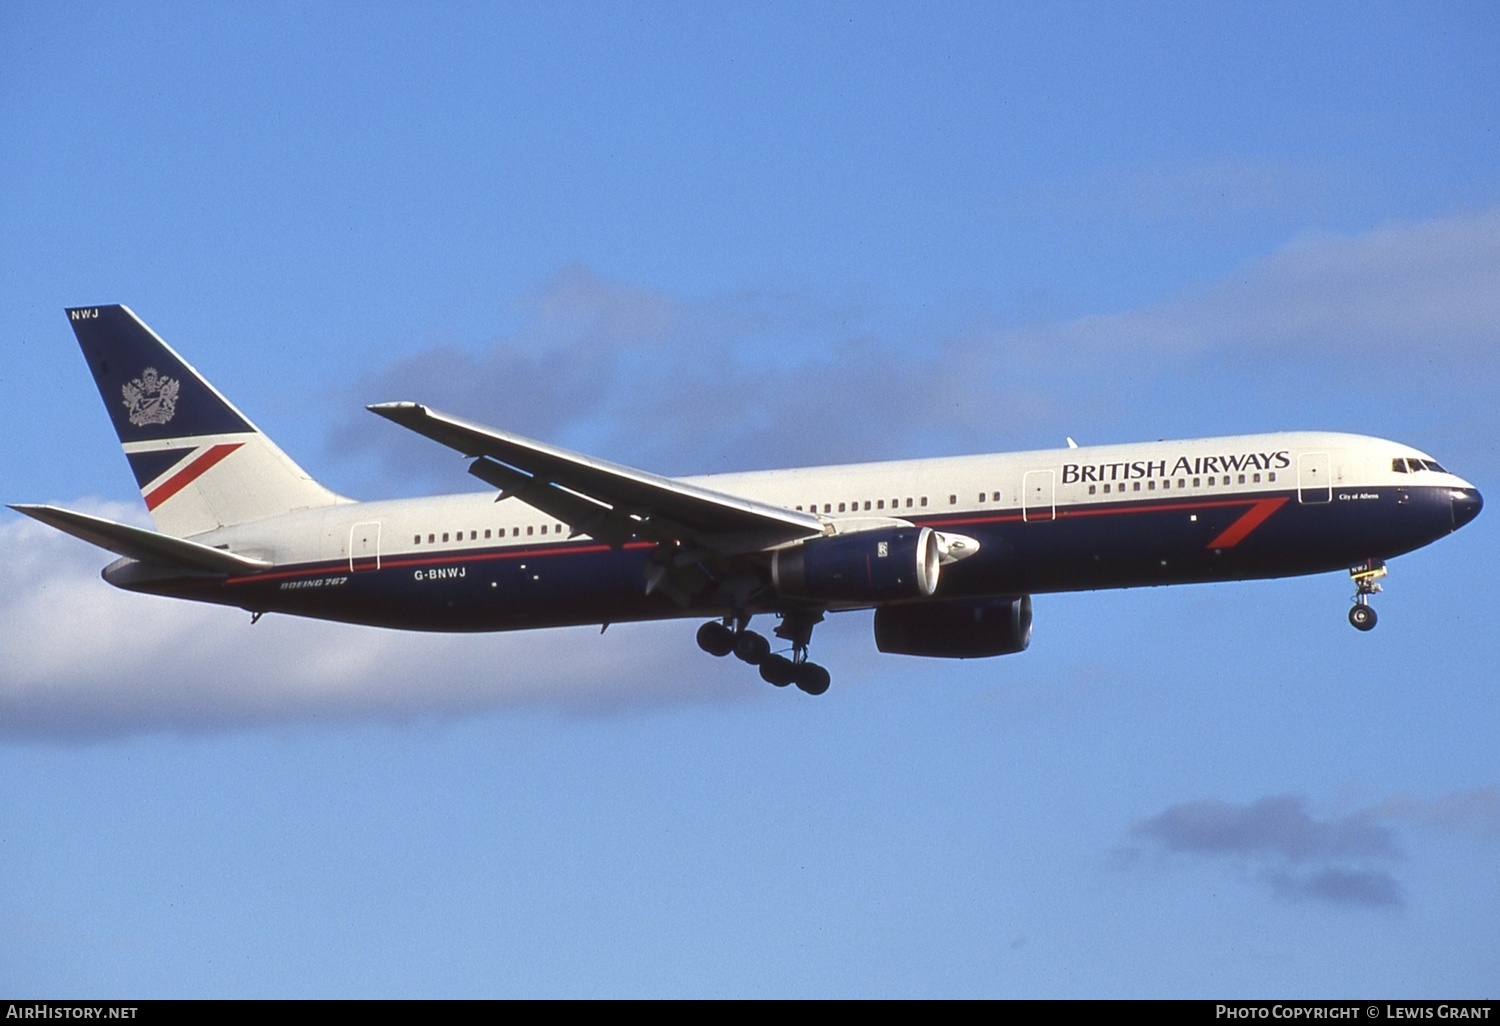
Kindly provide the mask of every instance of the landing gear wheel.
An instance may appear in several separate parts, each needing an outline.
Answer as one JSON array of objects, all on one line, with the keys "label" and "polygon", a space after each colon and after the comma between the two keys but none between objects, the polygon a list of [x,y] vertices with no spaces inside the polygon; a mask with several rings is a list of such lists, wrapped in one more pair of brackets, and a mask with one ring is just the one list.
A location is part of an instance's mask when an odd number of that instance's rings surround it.
[{"label": "landing gear wheel", "polygon": [[737,658],[751,665],[759,665],[770,653],[770,642],[760,634],[746,630],[734,636],[733,651]]},{"label": "landing gear wheel", "polygon": [[716,657],[726,656],[734,649],[735,637],[733,632],[721,623],[710,621],[702,625],[697,632],[697,643],[702,650]]},{"label": "landing gear wheel", "polygon": [[762,659],[759,665],[759,673],[763,680],[777,687],[785,687],[794,681],[798,668],[790,659],[778,654],[771,654]]},{"label": "landing gear wheel", "polygon": [[1388,571],[1382,560],[1371,558],[1364,563],[1351,568],[1349,572],[1356,586],[1355,603],[1349,613],[1349,621],[1357,629],[1363,632],[1373,629],[1377,621],[1376,611],[1369,604],[1369,597],[1381,592],[1382,588],[1378,582],[1387,575]]},{"label": "landing gear wheel", "polygon": [[818,664],[810,663],[803,663],[795,667],[797,671],[793,681],[799,689],[808,694],[815,696],[824,694],[829,688],[831,680],[829,672]]}]

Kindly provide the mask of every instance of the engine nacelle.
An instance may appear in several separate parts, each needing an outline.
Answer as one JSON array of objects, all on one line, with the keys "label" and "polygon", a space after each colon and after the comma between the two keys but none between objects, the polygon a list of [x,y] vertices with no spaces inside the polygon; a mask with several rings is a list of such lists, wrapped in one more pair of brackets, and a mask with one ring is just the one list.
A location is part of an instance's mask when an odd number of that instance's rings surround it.
[{"label": "engine nacelle", "polygon": [[1018,653],[1029,646],[1032,622],[1032,603],[1029,595],[1005,599],[964,599],[877,608],[874,619],[874,630],[877,649],[887,653],[948,658],[976,658]]},{"label": "engine nacelle", "polygon": [[936,533],[928,527],[900,526],[816,538],[775,554],[771,566],[773,584],[780,594],[793,597],[834,601],[874,602],[931,596],[936,590],[943,551]]}]

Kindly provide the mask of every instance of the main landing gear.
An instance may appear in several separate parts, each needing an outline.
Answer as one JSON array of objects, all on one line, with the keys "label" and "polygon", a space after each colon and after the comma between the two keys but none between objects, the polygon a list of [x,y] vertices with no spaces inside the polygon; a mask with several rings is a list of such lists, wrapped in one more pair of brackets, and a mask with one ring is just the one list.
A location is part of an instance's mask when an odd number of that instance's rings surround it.
[{"label": "main landing gear", "polygon": [[792,643],[791,657],[771,652],[771,644],[763,635],[747,629],[750,617],[726,617],[724,621],[712,621],[702,624],[697,633],[697,644],[706,652],[719,658],[732,653],[741,660],[758,667],[762,679],[778,687],[794,684],[808,695],[821,695],[829,689],[831,679],[827,669],[806,659],[812,627],[822,619],[822,612],[793,612],[784,614],[774,634]]},{"label": "main landing gear", "polygon": [[1382,589],[1378,581],[1387,575],[1388,571],[1383,561],[1371,558],[1365,563],[1350,569],[1350,575],[1356,585],[1356,593],[1353,598],[1354,604],[1348,615],[1351,625],[1361,631],[1373,630],[1377,622],[1377,616],[1374,608],[1369,603],[1369,596],[1379,593]]}]

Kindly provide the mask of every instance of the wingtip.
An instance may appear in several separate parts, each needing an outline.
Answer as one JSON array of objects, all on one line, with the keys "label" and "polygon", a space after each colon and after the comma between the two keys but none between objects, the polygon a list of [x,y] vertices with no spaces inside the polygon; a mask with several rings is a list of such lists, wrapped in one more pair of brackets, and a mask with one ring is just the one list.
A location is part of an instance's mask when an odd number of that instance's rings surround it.
[{"label": "wingtip", "polygon": [[418,403],[406,401],[368,404],[366,410],[388,418],[396,414],[411,412],[425,412],[425,407]]}]

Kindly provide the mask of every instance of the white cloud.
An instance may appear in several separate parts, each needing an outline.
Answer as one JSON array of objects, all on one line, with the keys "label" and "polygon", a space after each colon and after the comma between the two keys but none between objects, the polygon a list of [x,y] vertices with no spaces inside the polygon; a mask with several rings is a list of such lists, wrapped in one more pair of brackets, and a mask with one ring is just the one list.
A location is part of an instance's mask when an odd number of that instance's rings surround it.
[{"label": "white cloud", "polygon": [[[724,685],[726,672],[695,648],[687,625],[621,625],[601,637],[597,628],[495,635],[428,635],[379,630],[269,615],[252,627],[242,611],[120,592],[97,577],[111,556],[19,516],[0,525],[0,737],[52,739],[86,738],[141,731],[221,729],[315,717],[401,719],[509,708],[530,708],[589,714],[668,703],[721,701],[753,694],[756,689]],[[122,508],[78,503],[99,515],[123,518]]]}]

